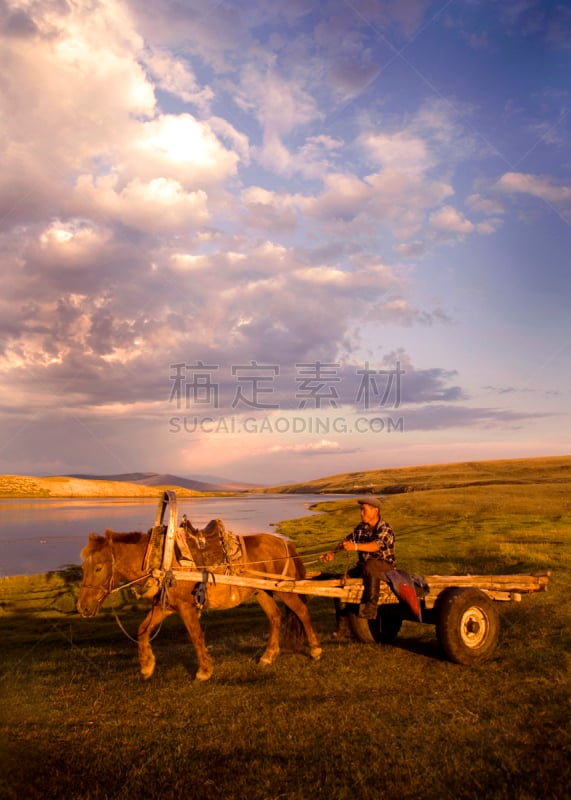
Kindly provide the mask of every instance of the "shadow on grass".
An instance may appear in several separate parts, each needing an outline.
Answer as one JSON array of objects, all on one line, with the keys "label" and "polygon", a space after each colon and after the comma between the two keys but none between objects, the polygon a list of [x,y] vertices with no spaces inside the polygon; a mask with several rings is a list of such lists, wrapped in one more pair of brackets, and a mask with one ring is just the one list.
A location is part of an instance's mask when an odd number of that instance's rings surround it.
[{"label": "shadow on grass", "polygon": [[409,636],[405,636],[399,635],[399,637],[389,644],[380,645],[384,647],[393,647],[400,650],[423,657],[432,661],[440,662],[447,661],[446,655],[441,648],[436,638],[436,634],[434,634],[435,639],[431,640]]}]

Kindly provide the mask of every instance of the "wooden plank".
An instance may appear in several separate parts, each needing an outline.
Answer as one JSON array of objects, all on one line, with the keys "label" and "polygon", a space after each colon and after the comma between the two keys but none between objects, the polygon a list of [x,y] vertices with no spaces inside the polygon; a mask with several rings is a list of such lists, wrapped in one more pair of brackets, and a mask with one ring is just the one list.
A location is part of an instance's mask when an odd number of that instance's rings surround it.
[{"label": "wooden plank", "polygon": [[[500,602],[521,602],[522,596],[520,592],[502,591],[493,591],[483,588],[479,589],[492,600]],[[426,609],[432,609],[436,604],[440,595],[440,591],[439,593],[429,594],[421,601]]]},{"label": "wooden plank", "polygon": [[514,602],[521,602],[522,598],[521,593],[515,592],[507,592],[489,591],[484,592],[493,600],[503,602],[509,601]]},{"label": "wooden plank", "polygon": [[170,503],[170,512],[169,521],[166,534],[163,556],[163,569],[169,570],[172,564],[174,556],[174,550],[176,534],[176,500],[171,498]]},{"label": "wooden plank", "polygon": [[[300,580],[277,578],[262,578],[255,576],[248,576],[245,572],[238,575],[230,575],[173,569],[172,576],[177,580],[184,580],[196,582],[207,580],[211,583],[225,585],[240,586],[267,591],[275,591],[333,598],[341,598],[348,602],[358,603],[363,591],[362,583],[358,578],[352,586],[342,586],[339,581],[324,581]],[[155,577],[162,577],[162,571],[158,570],[153,573]]]},{"label": "wooden plank", "polygon": [[[349,578],[344,582],[338,579],[311,579],[295,580],[279,576],[267,577],[259,577],[260,573],[251,576],[246,572],[235,574],[206,573],[189,569],[174,569],[171,574],[176,580],[198,582],[208,581],[216,584],[239,586],[267,591],[275,591],[341,599],[350,603],[359,603],[364,589],[360,578]],[[445,589],[451,587],[474,587],[480,589],[493,599],[500,601],[521,600],[521,594],[546,590],[549,579],[549,573],[539,575],[469,576],[429,576],[425,578],[431,590],[425,599],[426,608],[433,607],[437,597]],[[380,604],[399,602],[385,583],[382,587]],[[164,577],[164,571],[156,570],[153,575],[159,578]]]},{"label": "wooden plank", "polygon": [[490,591],[504,591],[526,593],[547,590],[549,579],[549,572],[541,575],[522,574],[512,575],[488,575],[438,576],[427,576],[426,580],[432,592],[438,593],[446,588],[454,586],[459,587],[473,587]]}]

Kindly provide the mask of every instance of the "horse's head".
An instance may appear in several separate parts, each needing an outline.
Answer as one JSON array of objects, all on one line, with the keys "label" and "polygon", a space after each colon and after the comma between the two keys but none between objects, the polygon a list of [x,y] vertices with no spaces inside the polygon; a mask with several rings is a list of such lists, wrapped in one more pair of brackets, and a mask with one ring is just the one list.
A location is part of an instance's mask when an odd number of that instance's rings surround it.
[{"label": "horse's head", "polygon": [[114,560],[112,544],[112,532],[107,530],[105,536],[100,536],[90,533],[89,542],[81,552],[83,576],[77,606],[79,613],[84,617],[91,617],[97,614],[103,601],[109,594],[113,588],[114,574]]}]

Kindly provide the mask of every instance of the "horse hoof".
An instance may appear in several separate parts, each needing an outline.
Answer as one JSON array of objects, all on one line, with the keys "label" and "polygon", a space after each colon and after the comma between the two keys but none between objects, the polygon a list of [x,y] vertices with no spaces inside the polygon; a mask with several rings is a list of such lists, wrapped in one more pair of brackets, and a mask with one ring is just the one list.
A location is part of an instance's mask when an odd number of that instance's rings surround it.
[{"label": "horse hoof", "polygon": [[321,659],[322,653],[322,648],[318,647],[314,648],[312,648],[310,652],[311,658],[316,661]]},{"label": "horse hoof", "polygon": [[267,667],[272,665],[273,661],[271,658],[265,657],[261,657],[258,662],[258,666],[262,667]]},{"label": "horse hoof", "polygon": [[140,671],[141,675],[144,680],[149,680],[154,673],[155,667],[155,660],[153,659],[148,665],[142,666]]},{"label": "horse hoof", "polygon": [[211,677],[212,673],[211,671],[206,671],[200,670],[196,673],[195,678],[195,680],[200,682],[204,682],[208,681]]}]

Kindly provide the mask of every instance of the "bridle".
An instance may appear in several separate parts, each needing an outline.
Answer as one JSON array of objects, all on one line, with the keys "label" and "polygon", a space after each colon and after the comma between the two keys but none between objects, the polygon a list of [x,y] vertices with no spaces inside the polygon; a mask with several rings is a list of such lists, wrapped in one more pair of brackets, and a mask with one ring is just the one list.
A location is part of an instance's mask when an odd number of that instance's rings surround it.
[{"label": "bridle", "polygon": [[101,584],[87,583],[83,581],[81,589],[82,588],[90,590],[95,590],[96,592],[94,600],[98,608],[106,597],[118,588],[113,586],[115,575],[115,568],[116,564],[112,549],[110,552],[111,562],[111,568],[108,579],[105,583]]},{"label": "bridle", "polygon": [[96,590],[95,601],[98,607],[106,597],[116,592],[129,587],[143,580],[148,579],[152,574],[152,570],[129,582],[115,585],[116,579],[115,570],[116,572],[116,562],[114,554],[110,549],[111,567],[110,573],[106,582],[100,585],[91,583],[83,583],[82,588]]}]

